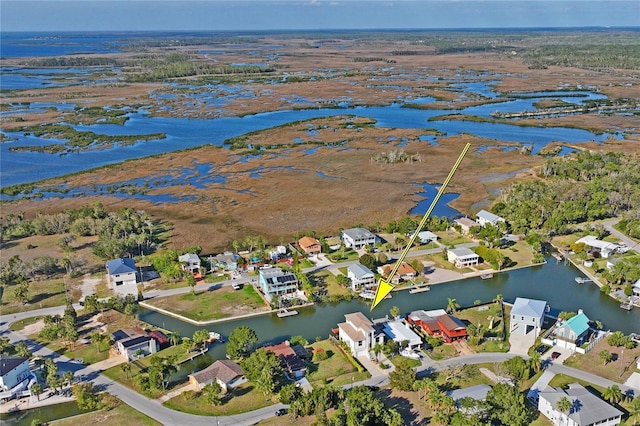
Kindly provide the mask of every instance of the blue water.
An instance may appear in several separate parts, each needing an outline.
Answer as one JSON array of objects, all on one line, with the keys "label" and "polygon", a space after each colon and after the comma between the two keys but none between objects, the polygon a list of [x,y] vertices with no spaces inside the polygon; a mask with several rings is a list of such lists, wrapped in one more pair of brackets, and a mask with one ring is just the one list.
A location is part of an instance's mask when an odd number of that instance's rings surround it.
[{"label": "blue water", "polygon": [[[452,208],[448,204],[460,196],[456,193],[444,193],[440,198],[430,216],[453,218],[462,214],[457,210]],[[414,215],[424,215],[438,192],[440,185],[434,185],[426,183],[422,185],[424,192],[420,192],[416,195],[426,198],[420,202],[408,213]]]}]

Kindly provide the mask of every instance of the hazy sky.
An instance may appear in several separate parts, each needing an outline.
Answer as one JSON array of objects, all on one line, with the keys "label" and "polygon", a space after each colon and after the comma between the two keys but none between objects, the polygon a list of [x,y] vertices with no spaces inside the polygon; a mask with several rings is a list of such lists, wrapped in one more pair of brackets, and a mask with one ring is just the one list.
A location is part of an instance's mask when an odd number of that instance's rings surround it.
[{"label": "hazy sky", "polygon": [[232,1],[212,0],[126,0],[51,0],[43,1],[21,0],[0,0],[0,27],[2,31],[64,31],[85,30],[102,31],[125,30],[261,30],[296,29],[379,29],[488,28],[608,26],[640,26],[640,0],[613,0],[608,1],[582,0],[510,0],[506,1],[464,0],[277,0]]}]

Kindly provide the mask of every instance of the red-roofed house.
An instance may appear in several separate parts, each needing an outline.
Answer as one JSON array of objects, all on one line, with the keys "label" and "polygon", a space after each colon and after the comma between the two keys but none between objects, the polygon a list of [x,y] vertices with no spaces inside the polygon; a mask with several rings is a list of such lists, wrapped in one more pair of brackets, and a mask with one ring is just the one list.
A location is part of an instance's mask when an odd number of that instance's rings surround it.
[{"label": "red-roofed house", "polygon": [[409,322],[415,326],[420,328],[426,333],[432,336],[442,337],[448,343],[456,340],[465,339],[468,334],[464,323],[453,315],[445,314],[435,316],[431,316],[422,310],[410,313],[407,318]]},{"label": "red-roofed house", "polygon": [[[417,271],[406,262],[402,262],[398,268],[397,272],[391,280],[394,283],[398,283],[401,281],[405,281],[410,280],[414,278],[418,275]],[[387,278],[395,266],[395,264],[391,265],[385,265],[378,267],[378,271],[383,277]]]},{"label": "red-roofed house", "polygon": [[263,349],[274,353],[280,358],[287,371],[297,378],[300,378],[304,376],[306,371],[306,365],[294,348],[291,346],[289,340],[276,345],[264,346]]}]

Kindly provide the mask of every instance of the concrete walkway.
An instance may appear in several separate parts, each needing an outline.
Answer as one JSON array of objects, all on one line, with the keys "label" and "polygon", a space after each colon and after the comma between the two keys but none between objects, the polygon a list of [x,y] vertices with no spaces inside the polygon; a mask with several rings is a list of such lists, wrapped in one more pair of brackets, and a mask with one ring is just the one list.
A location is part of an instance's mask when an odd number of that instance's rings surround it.
[{"label": "concrete walkway", "polygon": [[545,370],[541,376],[538,379],[532,386],[528,392],[527,396],[533,403],[533,401],[537,402],[539,398],[539,393],[543,390],[548,386],[550,381],[555,377],[556,373],[549,370]]}]

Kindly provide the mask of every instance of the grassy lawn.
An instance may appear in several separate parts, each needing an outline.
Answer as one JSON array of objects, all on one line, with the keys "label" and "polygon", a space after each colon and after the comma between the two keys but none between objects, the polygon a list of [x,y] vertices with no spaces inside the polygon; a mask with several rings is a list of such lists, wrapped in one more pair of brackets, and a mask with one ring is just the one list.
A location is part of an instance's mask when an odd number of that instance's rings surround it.
[{"label": "grassy lawn", "polygon": [[[640,346],[633,349],[624,349],[624,353],[622,352],[623,348],[610,346],[607,342],[607,338],[604,338],[590,351],[583,355],[576,353],[567,359],[564,364],[608,379],[622,384],[635,370],[636,361],[640,355]],[[607,350],[614,356],[614,360],[605,365],[599,357],[599,353],[603,350]]]},{"label": "grassy lawn", "polygon": [[53,351],[59,354],[67,357],[71,359],[82,359],[84,364],[92,364],[107,359],[109,356],[109,351],[110,345],[108,341],[100,345],[100,352],[98,352],[97,347],[90,343],[77,343],[70,347],[70,348],[58,341],[48,341],[39,337],[38,335],[32,335],[28,337],[34,341],[46,346]]},{"label": "grassy lawn", "polygon": [[10,329],[13,331],[19,331],[25,328],[26,326],[31,325],[41,320],[43,318],[39,317],[30,317],[32,318],[27,318],[20,320],[17,321],[11,324]]},{"label": "grassy lawn", "polygon": [[434,232],[439,238],[439,242],[443,245],[447,247],[460,244],[472,242],[472,240],[454,231],[449,230],[447,231],[442,231]]},{"label": "grassy lawn", "polygon": [[308,366],[307,378],[312,385],[320,385],[326,383],[330,383],[338,386],[367,379],[371,376],[367,371],[359,372],[357,370],[346,357],[337,346],[333,345],[329,340],[323,340],[310,345],[314,349],[323,349],[329,355],[328,359],[318,362],[311,362]]},{"label": "grassy lawn", "polygon": [[223,287],[210,291],[184,294],[153,299],[148,303],[154,306],[171,311],[189,318],[202,321],[220,319],[250,313],[268,311],[270,308],[266,305],[261,297],[251,285],[246,285],[240,290],[234,290],[230,287]]},{"label": "grassy lawn", "polygon": [[405,365],[411,367],[409,368],[413,368],[421,365],[421,362],[419,360],[408,358],[400,355],[389,358],[388,358],[394,366],[398,367],[401,366]]},{"label": "grassy lawn", "polygon": [[214,416],[219,415],[232,415],[251,411],[272,405],[275,401],[270,396],[266,396],[260,391],[256,390],[251,383],[245,383],[235,389],[223,399],[221,405],[217,406],[211,405],[201,394],[187,391],[167,401],[162,405],[175,410],[193,414]]},{"label": "grassy lawn", "polygon": [[12,314],[19,312],[58,306],[65,305],[66,301],[65,292],[65,287],[61,278],[30,282],[28,294],[29,296],[29,302],[24,306],[15,296],[15,290],[16,286],[8,286],[3,293],[0,309],[3,315]]},{"label": "grassy lawn", "polygon": [[[105,370],[103,374],[115,381],[134,390],[139,393],[153,399],[158,398],[175,387],[182,385],[182,382],[170,382],[166,391],[155,389],[151,389],[147,392],[143,392],[136,382],[135,377],[140,374],[144,373],[151,364],[149,356],[141,359],[130,362],[131,370],[128,376],[122,369],[120,365]],[[167,357],[173,355],[180,355],[184,354],[184,349],[180,346],[174,346],[160,351],[155,354],[162,357]]]},{"label": "grassy lawn", "polygon": [[[490,318],[493,317],[493,327],[485,333],[485,339],[481,344],[477,346],[469,345],[478,352],[507,352],[510,347],[508,341],[485,340],[489,337],[497,337],[499,332],[503,331],[503,320],[499,316],[499,304],[490,304],[488,305],[477,306],[462,310],[456,311],[455,315],[464,322],[476,325],[481,324],[488,328],[491,325]],[[510,307],[505,305],[505,316],[508,318]]]},{"label": "grassy lawn", "polygon": [[516,266],[520,266],[529,265],[533,263],[533,253],[529,245],[526,241],[518,241],[512,246],[508,248],[504,249],[498,249],[498,251],[515,262]]},{"label": "grassy lawn", "polygon": [[433,349],[428,353],[429,357],[436,361],[453,358],[453,357],[457,356],[457,352],[455,348],[450,344],[443,344]]},{"label": "grassy lawn", "polygon": [[309,278],[314,287],[325,287],[328,293],[328,296],[337,295],[345,295],[350,293],[349,289],[343,286],[339,285],[336,279],[335,275],[326,270],[322,270],[308,275]]},{"label": "grassy lawn", "polygon": [[48,423],[58,426],[74,426],[83,424],[86,425],[96,425],[117,426],[125,424],[134,425],[146,425],[151,426],[160,425],[162,424],[156,421],[126,404],[121,402],[118,406],[113,409],[108,411],[102,410],[75,416],[71,418],[55,421]]}]

